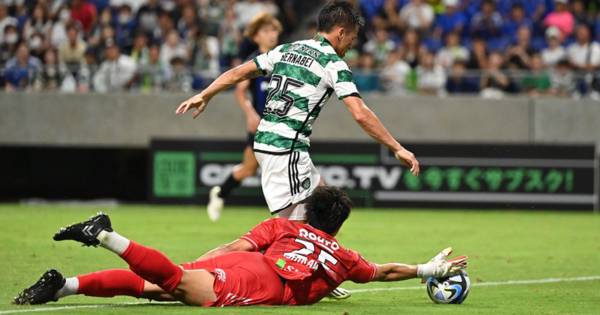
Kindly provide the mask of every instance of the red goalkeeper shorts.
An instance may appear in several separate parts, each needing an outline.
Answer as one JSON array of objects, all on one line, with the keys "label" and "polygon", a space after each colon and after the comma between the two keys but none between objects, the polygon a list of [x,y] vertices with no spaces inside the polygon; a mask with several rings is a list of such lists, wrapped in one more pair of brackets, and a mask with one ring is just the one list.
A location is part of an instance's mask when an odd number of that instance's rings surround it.
[{"label": "red goalkeeper shorts", "polygon": [[282,280],[272,267],[269,262],[261,253],[253,252],[233,252],[205,260],[180,265],[186,270],[204,269],[212,273],[215,277],[215,281],[213,287],[217,300],[204,306],[234,306],[257,305],[281,305],[283,300],[284,292],[284,286]]}]

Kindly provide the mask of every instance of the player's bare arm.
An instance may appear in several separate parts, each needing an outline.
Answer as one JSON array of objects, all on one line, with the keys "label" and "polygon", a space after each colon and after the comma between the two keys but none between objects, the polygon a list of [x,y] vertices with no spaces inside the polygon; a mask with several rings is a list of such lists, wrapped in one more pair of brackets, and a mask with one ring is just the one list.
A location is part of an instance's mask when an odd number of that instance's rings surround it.
[{"label": "player's bare arm", "polygon": [[205,109],[207,105],[215,95],[240,82],[249,79],[260,76],[262,74],[253,61],[248,61],[248,62],[229,70],[222,74],[205,89],[198,94],[181,103],[175,112],[178,116],[184,114],[193,108],[193,118],[197,118]]},{"label": "player's bare arm", "polygon": [[354,96],[348,96],[343,99],[344,103],[345,104],[355,120],[367,134],[390,149],[394,154],[397,159],[403,162],[410,167],[410,170],[413,175],[418,175],[420,171],[419,163],[414,154],[405,148],[397,141],[393,137],[381,122],[374,112],[368,107],[360,97]]},{"label": "player's bare arm", "polygon": [[467,261],[468,257],[464,256],[459,256],[452,259],[447,259],[448,255],[452,252],[452,248],[448,247],[440,252],[428,262],[424,264],[413,265],[398,263],[377,264],[377,270],[373,281],[400,281],[419,277],[420,278],[425,279],[429,277],[444,277],[456,274],[467,267]]}]

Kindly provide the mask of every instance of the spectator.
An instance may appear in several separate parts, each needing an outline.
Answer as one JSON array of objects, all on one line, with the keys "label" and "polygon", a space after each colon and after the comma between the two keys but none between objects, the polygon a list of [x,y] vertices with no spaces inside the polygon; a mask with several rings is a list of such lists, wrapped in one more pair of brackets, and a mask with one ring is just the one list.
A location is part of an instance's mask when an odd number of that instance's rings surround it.
[{"label": "spectator", "polygon": [[219,75],[219,45],[217,37],[207,35],[200,30],[196,33],[196,38],[192,41],[191,54],[191,65],[194,76],[198,78],[198,80],[204,82],[199,84],[200,86],[205,85],[211,81]]},{"label": "spectator", "polygon": [[30,88],[38,78],[41,70],[41,64],[40,60],[34,57],[30,56],[28,46],[24,43],[20,43],[16,50],[16,56],[9,60],[5,65],[6,69],[5,71],[6,89],[7,91],[20,90],[25,90]]},{"label": "spectator", "polygon": [[[114,40],[113,18],[111,13],[110,8],[106,8],[100,12],[99,21],[92,26],[92,29],[88,32],[83,32],[83,37],[87,38],[86,42],[89,46],[93,47],[97,47],[103,49],[104,45],[104,41],[108,38]],[[110,32],[110,34],[106,33]]]},{"label": "spectator", "polygon": [[60,47],[64,42],[68,40],[67,35],[67,26],[71,19],[70,16],[70,10],[66,7],[60,7],[57,15],[57,19],[52,25],[50,32],[50,42],[53,47]]},{"label": "spectator", "polygon": [[375,65],[383,65],[385,62],[389,53],[395,49],[395,44],[389,37],[388,31],[382,28],[375,30],[375,36],[364,45],[364,51],[370,54],[370,56],[374,58]]},{"label": "spectator", "polygon": [[159,91],[164,87],[165,75],[166,71],[164,66],[160,63],[160,46],[154,45],[148,49],[148,60],[145,64],[144,62],[138,64],[137,79],[137,85],[140,90],[144,92]]},{"label": "spectator", "polygon": [[437,16],[435,22],[435,33],[437,37],[443,38],[447,37],[448,34],[453,33],[461,34],[463,31],[467,23],[467,19],[464,13],[460,9],[460,0],[443,0],[445,7],[445,12]]},{"label": "spectator", "polygon": [[584,25],[579,25],[576,30],[576,41],[567,48],[567,52],[568,58],[575,70],[589,72],[596,70],[600,64],[600,45],[595,42],[591,42],[589,28]]},{"label": "spectator", "polygon": [[374,55],[371,53],[366,52],[360,55],[358,68],[353,71],[354,82],[356,83],[357,87],[360,91],[371,92],[380,90],[379,79],[376,70],[375,72],[376,61]]},{"label": "spectator", "polygon": [[446,83],[446,91],[450,94],[470,94],[479,92],[479,85],[477,78],[469,77],[467,76],[467,72],[466,63],[461,60],[456,60],[452,65],[448,79]]},{"label": "spectator", "polygon": [[86,50],[87,46],[85,42],[80,38],[79,33],[79,28],[78,24],[72,22],[67,25],[67,41],[62,44],[59,48],[59,58],[72,72],[77,73],[80,66],[84,60],[84,54]]},{"label": "spectator", "polygon": [[495,10],[495,2],[492,0],[483,0],[481,3],[481,10],[471,19],[470,33],[472,37],[483,38],[487,39],[489,41],[501,39],[503,23],[502,15]]},{"label": "spectator", "polygon": [[531,45],[531,32],[529,27],[525,26],[521,26],[517,32],[517,40],[515,44],[508,49],[507,54],[507,61],[510,67],[523,70],[529,68],[531,63],[531,55],[535,52]]},{"label": "spectator", "polygon": [[446,37],[446,44],[443,48],[438,51],[436,58],[436,62],[446,69],[451,68],[453,63],[458,60],[466,62],[469,58],[470,55],[468,50],[463,46],[460,45],[460,35],[456,32],[451,32]]},{"label": "spectator", "polygon": [[562,47],[560,42],[561,32],[555,27],[551,27],[546,30],[545,35],[548,46],[542,50],[542,59],[545,66],[550,67],[554,66],[557,62],[561,60],[566,58],[566,50]]},{"label": "spectator", "polygon": [[167,73],[165,85],[166,91],[177,91],[190,92],[192,84],[192,78],[191,74],[189,70],[186,66],[186,63],[184,59],[178,56],[176,56],[171,60],[169,69],[170,69]]},{"label": "spectator", "polygon": [[47,8],[44,4],[38,3],[34,8],[31,16],[24,25],[23,34],[24,38],[30,38],[33,34],[37,33],[44,34],[48,34],[51,28],[52,24],[48,16]]},{"label": "spectator", "polygon": [[115,37],[117,45],[122,49],[126,51],[130,50],[133,44],[134,31],[135,23],[132,10],[130,6],[126,4],[124,4],[119,7],[117,19],[114,27],[115,33]]},{"label": "spectator", "polygon": [[67,72],[63,64],[59,63],[58,55],[55,49],[47,49],[44,54],[44,64],[41,72],[40,79],[37,83],[36,89],[41,90],[58,90],[60,87]]},{"label": "spectator", "polygon": [[129,55],[132,57],[138,66],[142,64],[148,64],[149,60],[148,38],[146,34],[142,32],[138,32],[133,41],[133,46]]},{"label": "spectator", "polygon": [[574,0],[571,4],[571,12],[573,16],[574,20],[575,26],[581,25],[585,25],[589,27],[593,26],[593,18],[590,18],[590,16],[586,10],[584,1],[582,0]]},{"label": "spectator", "polygon": [[8,15],[8,11],[6,6],[4,3],[0,3],[0,43],[4,43],[4,35],[5,27],[9,25],[11,25],[16,26],[18,21],[17,20],[17,19],[13,17]]},{"label": "spectator", "polygon": [[147,34],[152,33],[158,24],[159,17],[163,12],[162,8],[158,5],[158,0],[147,0],[147,3],[141,6],[137,12],[136,21],[139,29],[138,30]]},{"label": "spectator", "polygon": [[502,54],[498,52],[492,52],[489,57],[489,61],[487,66],[482,73],[480,81],[481,92],[481,96],[485,98],[502,98],[505,92],[509,91],[512,83],[509,77],[503,72],[501,68],[504,62]]},{"label": "spectator", "polygon": [[551,86],[550,77],[548,73],[544,68],[543,60],[540,54],[534,54],[531,58],[531,71],[525,75],[521,83],[521,86],[525,92],[527,92],[529,96],[536,96],[543,95],[548,93]]},{"label": "spectator", "polygon": [[12,58],[15,54],[19,41],[19,36],[18,31],[16,25],[9,24],[5,26],[3,33],[3,40],[0,44],[0,63],[5,65],[8,60]]},{"label": "spectator", "polygon": [[401,52],[392,52],[389,56],[385,67],[382,69],[381,76],[382,83],[384,90],[393,95],[404,95],[407,91],[407,81],[413,71],[408,63],[403,60]]},{"label": "spectator", "polygon": [[575,35],[576,41],[567,48],[567,55],[571,65],[578,74],[576,81],[578,91],[582,94],[587,94],[590,90],[590,85],[597,80],[595,73],[600,68],[600,44],[591,41],[589,28],[584,25],[580,25],[576,28]]},{"label": "spectator", "polygon": [[28,46],[30,50],[30,55],[40,60],[43,60],[45,51],[48,47],[43,34],[41,33],[35,33],[29,38],[28,42]]},{"label": "spectator", "polygon": [[433,8],[423,0],[412,0],[401,9],[399,14],[401,27],[405,29],[407,28],[414,29],[423,34],[428,33],[429,28],[432,24],[434,17],[435,17]]},{"label": "spectator", "polygon": [[469,61],[468,60],[467,67],[470,69],[483,69],[487,68],[488,59],[487,50],[487,45],[485,40],[481,38],[474,38],[472,41],[472,50]]},{"label": "spectator", "polygon": [[177,29],[183,38],[186,38],[192,29],[196,28],[200,24],[200,20],[198,17],[193,5],[187,5],[182,8],[182,15],[177,24]]},{"label": "spectator", "polygon": [[573,31],[574,27],[574,18],[571,12],[569,12],[567,7],[568,3],[568,0],[554,0],[555,10],[547,15],[544,20],[544,26],[548,28],[554,26],[560,30],[563,38],[570,36]]},{"label": "spectator", "polygon": [[159,42],[165,40],[171,32],[176,30],[173,19],[168,12],[164,11],[158,16],[158,27],[154,27],[152,34],[153,36],[153,41]]},{"label": "spectator", "polygon": [[429,95],[441,95],[443,94],[446,82],[446,75],[442,66],[435,63],[435,59],[433,54],[425,50],[421,55],[419,65],[416,69],[417,75],[417,89],[420,94]]},{"label": "spectator", "polygon": [[186,47],[184,43],[182,43],[178,33],[174,29],[167,34],[164,42],[161,47],[160,56],[162,64],[166,66],[170,65],[170,61],[175,57],[180,57],[185,60],[189,59],[188,58],[188,52]]},{"label": "spectator", "polygon": [[94,90],[103,93],[121,91],[129,86],[136,72],[136,65],[134,60],[128,56],[120,54],[119,47],[114,42],[108,41],[105,50],[105,56],[106,60],[101,63],[100,67],[93,77]]},{"label": "spectator", "polygon": [[398,48],[398,52],[400,53],[400,57],[409,64],[411,68],[415,68],[418,64],[418,58],[420,54],[424,49],[420,42],[420,38],[417,32],[412,29],[410,29],[405,32],[403,40],[401,44]]},{"label": "spectator", "polygon": [[[233,8],[227,8],[224,13],[224,20],[220,27],[219,31],[219,35],[221,42],[221,48],[220,46],[221,53],[222,63],[229,65],[234,65],[234,60],[237,59],[237,64],[241,63],[241,59],[237,58],[239,51],[238,47],[241,40],[241,35],[239,30],[236,26],[236,19],[235,14]],[[314,33],[309,36],[314,36],[316,33],[316,23],[314,23]]]},{"label": "spectator", "polygon": [[517,36],[518,30],[524,27],[531,30],[533,26],[532,22],[526,17],[524,8],[522,3],[514,3],[511,9],[509,19],[504,23],[503,32],[505,36],[512,40],[517,40]]},{"label": "spectator", "polygon": [[562,59],[555,64],[551,72],[551,85],[550,94],[552,95],[564,97],[574,95],[575,91],[575,83],[570,63],[567,59]]},{"label": "spectator", "polygon": [[71,6],[70,4],[71,12],[71,18],[81,24],[84,32],[86,33],[90,32],[97,19],[97,12],[95,7],[86,0],[71,0]]}]

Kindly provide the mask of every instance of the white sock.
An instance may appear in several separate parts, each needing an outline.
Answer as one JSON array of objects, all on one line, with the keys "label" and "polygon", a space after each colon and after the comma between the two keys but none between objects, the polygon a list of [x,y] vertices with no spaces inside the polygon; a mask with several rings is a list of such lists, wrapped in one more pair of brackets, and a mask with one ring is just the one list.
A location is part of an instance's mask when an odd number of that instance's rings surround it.
[{"label": "white sock", "polygon": [[66,279],[64,286],[56,293],[55,297],[58,299],[68,296],[77,294],[78,288],[79,286],[79,282],[77,277],[71,277]]},{"label": "white sock", "polygon": [[122,255],[128,247],[131,241],[115,232],[102,231],[98,234],[97,238],[100,242],[101,246],[119,255]]}]

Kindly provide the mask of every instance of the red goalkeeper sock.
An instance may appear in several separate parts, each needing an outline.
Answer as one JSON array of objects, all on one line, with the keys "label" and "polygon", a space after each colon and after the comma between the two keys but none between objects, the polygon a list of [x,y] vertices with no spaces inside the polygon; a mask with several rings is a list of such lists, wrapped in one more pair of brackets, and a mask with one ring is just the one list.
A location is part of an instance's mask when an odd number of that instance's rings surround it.
[{"label": "red goalkeeper sock", "polygon": [[121,256],[129,265],[131,270],[145,280],[157,285],[167,292],[172,293],[180,282],[183,274],[183,270],[173,263],[162,253],[154,249],[146,247],[131,241],[125,252]]},{"label": "red goalkeeper sock", "polygon": [[111,297],[119,295],[123,295],[137,297],[141,297],[144,287],[144,280],[133,272],[126,269],[110,269],[77,276],[79,283],[77,293],[89,296],[102,297]]}]

